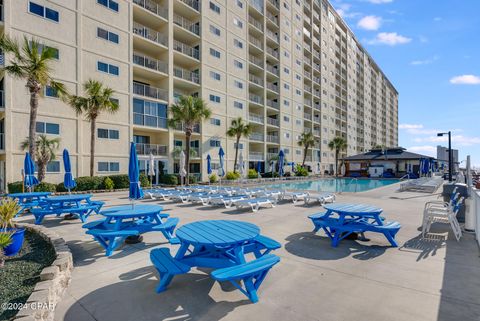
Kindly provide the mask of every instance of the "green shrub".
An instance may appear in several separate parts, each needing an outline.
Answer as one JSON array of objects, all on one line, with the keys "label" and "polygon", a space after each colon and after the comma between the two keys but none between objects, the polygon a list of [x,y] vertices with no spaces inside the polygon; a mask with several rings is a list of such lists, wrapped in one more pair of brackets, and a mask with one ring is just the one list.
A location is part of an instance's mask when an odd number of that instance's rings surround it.
[{"label": "green shrub", "polygon": [[277,172],[271,173],[273,172],[269,172],[262,174],[262,177],[265,178],[270,178],[274,177],[275,178],[279,177],[279,174]]},{"label": "green shrub", "polygon": [[103,182],[104,189],[109,190],[113,190],[115,186],[113,180],[109,177],[105,177],[105,178]]},{"label": "green shrub", "polygon": [[209,181],[210,183],[214,183],[218,182],[218,176],[214,173],[209,176]]},{"label": "green shrub", "polygon": [[34,191],[39,192],[55,192],[56,190],[56,184],[44,182],[41,182],[41,183],[36,186],[35,185]]},{"label": "green shrub", "polygon": [[226,179],[229,180],[234,180],[239,179],[241,175],[239,173],[233,172],[227,172],[226,175]]},{"label": "green shrub", "polygon": [[87,176],[83,177],[80,177],[76,178],[76,180],[77,186],[72,190],[77,191],[85,191],[102,189],[103,187],[103,182],[104,178],[102,177],[94,177]]},{"label": "green shrub", "polygon": [[143,187],[150,187],[150,181],[148,177],[143,173],[141,173],[139,177],[140,183],[142,188]]},{"label": "green shrub", "polygon": [[189,184],[193,184],[197,183],[197,177],[194,175],[189,175]]},{"label": "green shrub", "polygon": [[116,189],[128,189],[130,184],[129,180],[128,175],[124,174],[121,174],[117,175],[113,175],[109,176],[112,180]]},{"label": "green shrub", "polygon": [[298,176],[308,176],[308,172],[306,168],[303,167],[299,164],[297,164],[295,170],[296,168],[296,172],[295,175]]},{"label": "green shrub", "polygon": [[250,179],[254,179],[258,178],[258,174],[256,170],[254,169],[249,169],[248,174],[248,178]]},{"label": "green shrub", "polygon": [[60,184],[59,182],[56,186],[56,192],[60,192],[59,193],[63,192],[67,192],[68,190],[64,187],[64,183],[62,181]]},{"label": "green shrub", "polygon": [[172,174],[167,174],[160,176],[160,183],[168,185],[178,185],[178,180],[176,175]]},{"label": "green shrub", "polygon": [[8,183],[8,192],[11,193],[21,193],[22,191],[22,181],[18,181],[16,182]]}]

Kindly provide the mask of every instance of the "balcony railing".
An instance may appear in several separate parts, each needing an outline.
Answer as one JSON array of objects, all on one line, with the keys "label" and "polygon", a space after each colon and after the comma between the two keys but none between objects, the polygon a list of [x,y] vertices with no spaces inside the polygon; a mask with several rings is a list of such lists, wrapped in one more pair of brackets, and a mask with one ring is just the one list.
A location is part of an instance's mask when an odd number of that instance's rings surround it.
[{"label": "balcony railing", "polygon": [[137,143],[136,146],[136,150],[139,155],[148,155],[152,154],[158,156],[167,156],[168,152],[168,147],[165,145],[149,144]]},{"label": "balcony railing", "polygon": [[274,16],[274,15],[267,11],[266,14],[267,18],[273,22],[277,25],[278,25],[278,17]]},{"label": "balcony railing", "polygon": [[168,8],[150,0],[133,0],[133,3],[157,15],[166,19],[168,19]]},{"label": "balcony railing", "polygon": [[279,103],[275,101],[271,100],[267,100],[267,106],[275,109],[279,110]]},{"label": "balcony railing", "polygon": [[264,154],[261,152],[249,152],[249,156],[248,159],[254,161],[263,161],[264,159]]},{"label": "balcony railing", "polygon": [[174,14],[174,18],[173,22],[177,25],[197,35],[200,35],[200,27],[198,23],[194,23],[189,20],[186,18],[177,14]]},{"label": "balcony railing", "polygon": [[307,78],[311,78],[311,73],[305,70],[304,71],[304,76]]},{"label": "balcony railing", "polygon": [[278,145],[279,141],[279,136],[269,135],[267,135],[267,140],[265,141],[272,143],[277,143]]},{"label": "balcony railing", "polygon": [[278,9],[279,9],[279,4],[278,0],[268,0],[269,4],[270,3]]},{"label": "balcony railing", "polygon": [[140,66],[157,71],[164,73],[168,73],[168,63],[137,53],[133,53],[133,63]]},{"label": "balcony railing", "polygon": [[271,38],[273,40],[278,43],[279,41],[279,35],[272,31],[267,28],[266,31],[267,36]]},{"label": "balcony railing", "polygon": [[304,90],[310,93],[312,92],[312,88],[310,86],[304,85]]},{"label": "balcony railing", "polygon": [[0,150],[3,150],[1,151],[5,150],[5,135],[4,133],[0,133]]},{"label": "balcony railing", "polygon": [[180,52],[197,60],[201,59],[200,58],[200,55],[199,50],[181,42],[177,40],[174,40],[173,45],[173,49],[176,51]]},{"label": "balcony railing", "polygon": [[261,68],[263,68],[263,60],[254,56],[250,54],[249,57],[249,61]]},{"label": "balcony railing", "polygon": [[267,119],[267,124],[271,125],[276,126],[278,127],[280,124],[279,120],[274,118],[269,117],[265,118]]},{"label": "balcony railing", "polygon": [[197,0],[179,0],[182,2],[186,4],[195,10],[200,12],[200,2]]},{"label": "balcony railing", "polygon": [[254,132],[250,134],[249,139],[255,141],[259,141],[263,142],[264,140],[264,134],[256,132]]},{"label": "balcony railing", "polygon": [[312,114],[306,113],[304,113],[304,118],[310,120],[312,120]]},{"label": "balcony railing", "polygon": [[279,76],[279,69],[276,67],[272,65],[268,64],[266,66],[267,71],[276,75]]},{"label": "balcony railing", "polygon": [[310,107],[312,107],[312,103],[311,100],[305,99],[304,100],[304,105],[306,105]]},{"label": "balcony railing", "polygon": [[[185,132],[185,125],[182,123],[181,123],[177,125],[175,129],[179,131]],[[193,131],[195,133],[200,133],[200,124],[196,124],[195,126],[194,124]]]},{"label": "balcony railing", "polygon": [[249,113],[249,121],[257,123],[264,124],[264,119],[262,115],[253,113]]},{"label": "balcony railing", "polygon": [[266,49],[267,53],[268,53],[277,59],[279,59],[279,54],[278,50],[271,48],[267,46]]},{"label": "balcony railing", "polygon": [[200,84],[200,78],[198,73],[192,72],[188,70],[184,69],[180,67],[174,67],[174,76],[197,84]]},{"label": "balcony railing", "polygon": [[249,16],[249,23],[256,27],[258,29],[262,31],[263,31],[263,26],[262,22],[257,20],[251,16]]},{"label": "balcony railing", "polygon": [[263,83],[263,79],[259,77],[252,74],[249,74],[249,81],[255,84],[263,87],[264,81]]},{"label": "balcony railing", "polygon": [[133,33],[151,41],[155,42],[164,46],[168,46],[168,39],[167,35],[162,34],[150,28],[136,22],[134,22],[133,25]]},{"label": "balcony railing", "polygon": [[257,10],[263,14],[264,10],[263,5],[263,0],[252,0],[251,2],[250,0],[250,5],[251,5]]},{"label": "balcony railing", "polygon": [[279,93],[279,89],[278,85],[277,85],[273,83],[267,83],[267,87],[268,89],[277,93]]},{"label": "balcony railing", "polygon": [[134,124],[144,126],[158,128],[167,128],[167,118],[144,114],[134,112],[133,115],[133,120]]},{"label": "balcony railing", "polygon": [[249,96],[249,100],[252,102],[263,105],[263,98],[261,96],[254,94],[250,93]]},{"label": "balcony railing", "polygon": [[250,35],[249,38],[249,42],[256,46],[257,47],[261,49],[263,49],[263,42],[261,40]]},{"label": "balcony railing", "polygon": [[3,90],[0,90],[0,108],[5,108],[4,90],[3,92]]},{"label": "balcony railing", "polygon": [[168,90],[163,89],[159,88],[153,87],[139,83],[134,82],[133,85],[133,92],[134,94],[146,97],[168,101]]}]

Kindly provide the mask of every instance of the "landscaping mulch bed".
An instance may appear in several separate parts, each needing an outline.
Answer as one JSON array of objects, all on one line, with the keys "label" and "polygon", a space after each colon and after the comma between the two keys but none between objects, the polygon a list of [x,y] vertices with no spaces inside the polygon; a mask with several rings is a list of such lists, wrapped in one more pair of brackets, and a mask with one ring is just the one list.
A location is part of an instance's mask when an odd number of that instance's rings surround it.
[{"label": "landscaping mulch bed", "polygon": [[16,305],[25,303],[28,298],[33,291],[36,283],[40,281],[39,275],[44,268],[52,264],[55,259],[55,252],[53,247],[47,241],[37,234],[27,230],[25,233],[25,240],[22,249],[17,255],[6,258],[5,266],[0,269],[0,320],[10,320],[17,314],[18,310],[5,310],[2,308],[5,303]]}]

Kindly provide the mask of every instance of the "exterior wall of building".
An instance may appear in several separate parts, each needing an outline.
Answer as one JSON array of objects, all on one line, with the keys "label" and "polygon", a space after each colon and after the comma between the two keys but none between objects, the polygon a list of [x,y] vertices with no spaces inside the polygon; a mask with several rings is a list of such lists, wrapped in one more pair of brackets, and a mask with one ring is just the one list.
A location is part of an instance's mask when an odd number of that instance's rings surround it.
[{"label": "exterior wall of building", "polygon": [[[98,171],[100,163],[118,163],[118,173],[126,173],[128,166],[128,142],[136,140],[143,169],[151,152],[169,173],[178,170],[174,156],[176,148],[185,148],[185,136],[181,130],[166,128],[167,106],[175,103],[177,95],[188,94],[201,96],[212,110],[212,117],[201,124],[193,137],[192,171],[206,179],[206,156],[210,153],[214,167],[218,165],[218,145],[225,149],[227,170],[232,170],[235,151],[234,139],[228,138],[225,133],[234,117],[241,117],[252,124],[255,133],[249,138],[242,138],[240,151],[252,167],[259,161],[266,163],[281,149],[285,151],[287,160],[301,163],[304,150],[296,144],[302,132],[311,131],[317,143],[307,156],[307,162],[317,172],[329,170],[334,162],[334,152],[328,149],[328,142],[336,136],[343,136],[349,144],[344,156],[361,153],[375,145],[396,146],[398,141],[398,93],[328,2],[320,0],[216,0],[199,2],[195,0],[108,0],[118,5],[118,11],[106,7],[96,0],[37,0],[33,2],[59,12],[59,22],[54,22],[28,12],[29,0],[4,2],[2,32],[21,40],[24,34],[59,50],[59,59],[53,64],[55,79],[64,82],[71,93],[83,95],[82,84],[89,79],[97,79],[115,90],[120,106],[119,113],[100,115],[96,128],[118,131],[118,138],[96,138],[95,174],[106,175],[110,172]],[[5,107],[1,112],[4,122],[4,148],[0,160],[5,162],[5,182],[19,180],[25,152],[18,147],[28,134],[29,97],[23,81],[6,76],[3,80]],[[62,138],[58,155],[60,163],[62,148],[68,148],[71,153],[74,175],[78,177],[89,174],[90,124],[58,98],[45,97],[40,100],[38,122],[58,124],[60,133],[50,136]],[[118,67],[119,76],[98,71],[98,61]],[[106,40],[97,35],[98,27],[118,36],[118,42]],[[47,173],[47,181],[58,182],[63,178],[63,163],[58,173]]]}]

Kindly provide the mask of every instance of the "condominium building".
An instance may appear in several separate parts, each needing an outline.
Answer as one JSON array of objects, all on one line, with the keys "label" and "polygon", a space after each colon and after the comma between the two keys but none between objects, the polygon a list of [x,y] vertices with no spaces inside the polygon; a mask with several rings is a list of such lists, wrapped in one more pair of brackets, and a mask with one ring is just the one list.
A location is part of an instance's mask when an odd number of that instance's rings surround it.
[{"label": "condominium building", "polygon": [[[206,155],[211,154],[213,170],[218,166],[218,150],[221,145],[226,152],[226,170],[233,170],[235,141],[225,135],[233,117],[243,117],[255,128],[249,138],[242,138],[239,149],[252,168],[261,163],[262,170],[268,170],[268,161],[283,148],[289,162],[301,163],[304,151],[296,144],[302,132],[312,132],[316,143],[307,155],[307,162],[315,173],[332,169],[335,153],[328,148],[328,142],[339,135],[349,142],[345,155],[358,154],[376,145],[397,146],[398,93],[330,4],[324,0],[17,0],[2,2],[1,32],[20,40],[25,35],[57,50],[58,57],[53,65],[55,79],[64,83],[71,94],[82,94],[82,84],[89,79],[97,79],[115,90],[120,109],[118,113],[100,115],[97,126],[95,172],[99,175],[127,172],[129,141],[136,141],[142,170],[147,169],[149,154],[154,154],[156,174],[161,167],[167,172],[178,172],[178,151],[185,147],[185,136],[181,127],[173,129],[167,127],[169,108],[181,94],[202,97],[213,112],[211,117],[195,128],[191,144],[193,151],[190,170],[206,179]],[[0,82],[2,97],[0,123],[1,140],[0,171],[3,184],[20,179],[24,153],[19,144],[28,136],[29,98],[24,81],[6,76]],[[61,138],[59,156],[63,148],[69,148],[75,176],[89,175],[90,125],[57,97],[54,90],[46,88],[39,107],[37,132]],[[60,182],[63,178],[63,163],[59,158],[48,165],[47,182]],[[0,63],[8,63],[8,57],[2,56]]]}]

